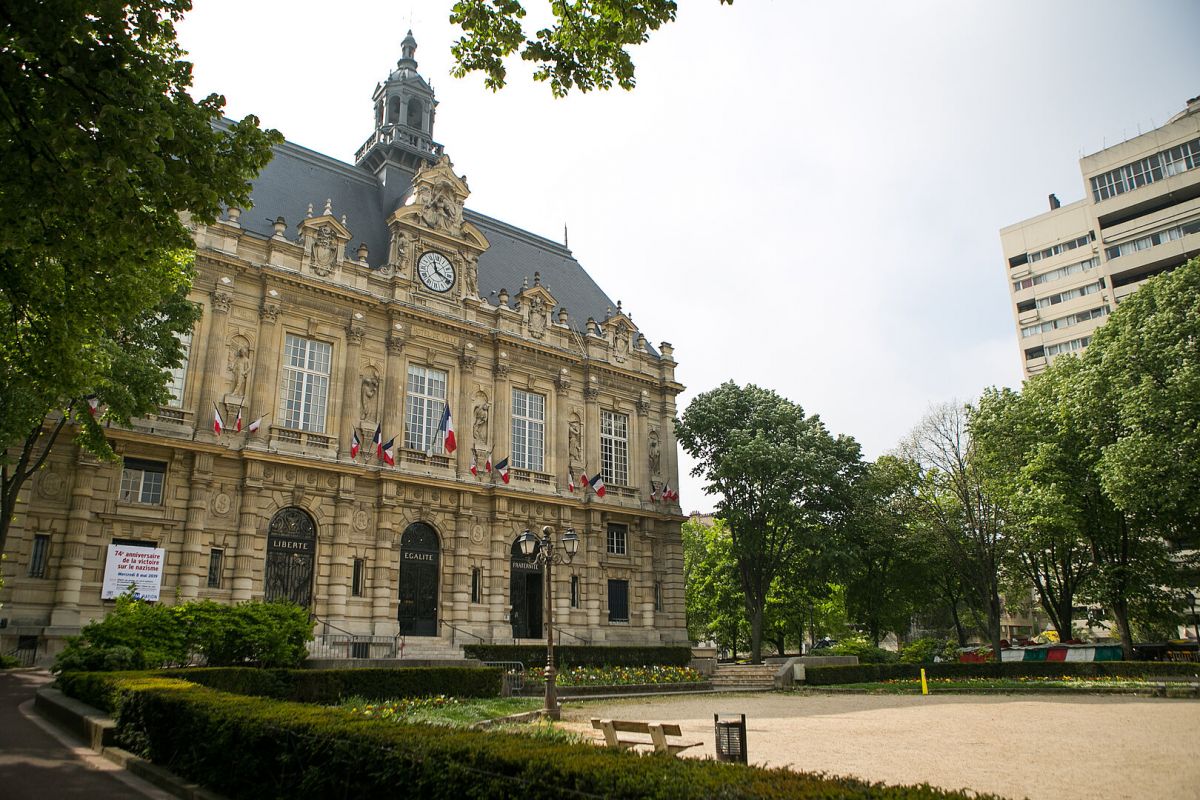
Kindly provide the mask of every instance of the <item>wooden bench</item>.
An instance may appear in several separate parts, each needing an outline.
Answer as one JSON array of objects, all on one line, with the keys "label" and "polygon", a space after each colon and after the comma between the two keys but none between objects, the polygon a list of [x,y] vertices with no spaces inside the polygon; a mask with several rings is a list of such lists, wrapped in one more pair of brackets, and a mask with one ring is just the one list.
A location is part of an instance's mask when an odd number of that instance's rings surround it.
[{"label": "wooden bench", "polygon": [[[701,745],[703,742],[669,742],[667,737],[681,737],[682,733],[679,724],[603,719],[593,718],[591,722],[593,728],[603,731],[607,746],[626,750],[636,748],[640,746],[653,747],[654,752],[667,754],[673,756],[686,749]],[[648,735],[650,739],[626,737],[620,737],[620,733],[628,733]]]}]

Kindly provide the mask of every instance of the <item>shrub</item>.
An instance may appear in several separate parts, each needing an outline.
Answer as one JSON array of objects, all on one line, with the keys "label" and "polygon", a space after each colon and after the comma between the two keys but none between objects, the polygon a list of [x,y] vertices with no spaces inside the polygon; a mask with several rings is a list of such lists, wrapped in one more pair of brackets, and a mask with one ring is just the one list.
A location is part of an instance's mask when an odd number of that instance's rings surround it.
[{"label": "shrub", "polygon": [[495,668],[431,667],[413,668],[317,670],[227,668],[173,670],[162,675],[178,678],[230,693],[321,704],[335,704],[348,697],[360,697],[370,701],[443,695],[465,698],[499,697],[501,689],[502,670]]},{"label": "shrub", "polygon": [[[691,659],[691,648],[687,646],[568,646],[555,647],[556,666],[687,666]],[[466,657],[490,662],[501,661],[521,662],[527,667],[546,665],[546,647],[539,645],[507,645],[471,644],[463,646]]]},{"label": "shrub", "polygon": [[865,637],[854,637],[838,641],[831,649],[833,655],[848,656],[857,656],[860,664],[877,664],[894,663],[897,659],[897,654],[872,645]]},{"label": "shrub", "polygon": [[106,678],[118,685],[108,693],[119,698],[118,739],[158,764],[232,798],[391,797],[399,790],[407,797],[517,797],[528,800],[576,795],[628,798],[822,798],[918,800],[968,797],[963,793],[922,786],[888,787],[851,778],[839,778],[700,760],[644,757],[611,749],[491,731],[471,731],[405,723],[381,724],[376,720],[348,715],[343,710],[232,695],[181,681],[127,674],[123,677],[95,675],[65,681],[74,688]]},{"label": "shrub", "polygon": [[53,671],[141,670],[186,665],[198,655],[211,664],[250,664],[269,667],[297,667],[306,656],[305,643],[312,638],[312,624],[306,610],[290,604],[247,603],[229,606],[206,600],[169,606],[121,596],[115,607],[104,619],[88,623],[57,657]]},{"label": "shrub", "polygon": [[899,662],[904,663],[926,664],[934,663],[936,658],[942,661],[956,661],[958,652],[956,643],[950,640],[927,638],[921,638],[913,641],[901,648],[899,655]]},{"label": "shrub", "polygon": [[886,680],[919,678],[922,665],[930,678],[1004,678],[1015,679],[1023,677],[1119,677],[1200,676],[1200,663],[1103,661],[1099,662],[1006,662],[913,664],[861,664],[854,666],[833,666],[807,667],[806,682],[810,685],[830,685],[879,682]]}]

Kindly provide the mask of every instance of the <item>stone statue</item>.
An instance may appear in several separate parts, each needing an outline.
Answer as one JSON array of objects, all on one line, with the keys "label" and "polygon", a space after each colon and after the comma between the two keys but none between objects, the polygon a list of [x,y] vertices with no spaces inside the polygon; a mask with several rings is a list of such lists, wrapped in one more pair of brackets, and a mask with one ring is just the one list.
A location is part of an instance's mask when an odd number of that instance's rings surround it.
[{"label": "stone statue", "polygon": [[244,397],[246,392],[248,378],[250,371],[250,359],[248,347],[238,344],[233,354],[229,368],[233,375],[231,385],[230,393],[235,396]]},{"label": "stone statue", "polygon": [[406,250],[406,239],[403,232],[398,231],[391,237],[388,260],[388,264],[399,265],[402,263]]},{"label": "stone statue", "polygon": [[623,327],[618,327],[615,336],[615,357],[617,361],[624,361],[630,352],[630,337],[628,331]]},{"label": "stone statue", "polygon": [[490,407],[485,397],[481,402],[474,407],[473,436],[476,447],[486,447],[487,442]]},{"label": "stone statue", "polygon": [[536,338],[543,338],[546,327],[545,301],[539,297],[533,297],[530,302],[529,322],[530,334]]},{"label": "stone statue", "polygon": [[377,420],[377,396],[379,385],[379,378],[373,374],[363,375],[360,392],[361,414],[360,419],[369,420]]},{"label": "stone statue", "polygon": [[569,423],[568,449],[570,464],[574,469],[574,467],[582,466],[582,446],[581,423],[578,418],[573,416]]},{"label": "stone statue", "polygon": [[651,429],[648,440],[648,456],[651,475],[659,475],[661,466],[661,457],[658,433],[656,429]]}]

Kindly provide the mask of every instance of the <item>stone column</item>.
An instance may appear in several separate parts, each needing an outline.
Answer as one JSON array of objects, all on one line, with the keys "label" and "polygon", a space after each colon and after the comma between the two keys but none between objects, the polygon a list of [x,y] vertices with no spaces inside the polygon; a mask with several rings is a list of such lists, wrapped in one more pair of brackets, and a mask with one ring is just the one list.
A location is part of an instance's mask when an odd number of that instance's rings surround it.
[{"label": "stone column", "polygon": [[373,557],[372,602],[373,635],[394,635],[398,627],[392,603],[397,589],[392,574],[396,551],[392,546],[396,535],[394,529],[394,517],[396,505],[394,481],[381,481],[379,487],[379,497],[377,505],[377,523]]},{"label": "stone column", "polygon": [[[589,479],[601,471],[600,434],[600,412],[598,379],[593,375],[585,374],[585,383],[583,390],[585,405],[583,425],[583,448],[586,465],[585,469]],[[588,490],[583,496],[590,498],[595,496]]]},{"label": "stone column", "polygon": [[351,561],[350,534],[354,510],[353,506],[355,485],[355,476],[342,474],[335,504],[332,545],[329,552],[329,580],[325,595],[327,599],[327,611],[330,621],[337,626],[345,627],[346,609],[352,569]]},{"label": "stone column", "polygon": [[[240,495],[238,528],[233,556],[234,573],[232,591],[232,601],[239,602],[250,600],[252,595],[254,562],[256,558],[265,558],[265,545],[267,520],[260,518],[259,498],[263,483],[263,463],[256,460],[245,460],[244,465],[244,480]],[[261,534],[263,541],[263,554],[256,554],[256,544]]]},{"label": "stone column", "polygon": [[209,500],[213,481],[212,472],[213,457],[211,453],[195,452],[192,456],[192,468],[188,491],[187,507],[180,567],[178,579],[179,597],[181,601],[197,599],[198,589],[207,576],[207,564],[203,556],[202,540],[205,530]]},{"label": "stone column", "polygon": [[[492,442],[492,461],[494,466],[500,459],[508,458],[510,469],[512,464],[511,439],[511,415],[512,393],[510,379],[510,365],[508,355],[501,347],[501,342],[495,342],[495,355],[492,408],[490,422],[490,435]],[[498,474],[494,473],[492,482],[503,483]]]},{"label": "stone column", "polygon": [[264,442],[268,440],[270,425],[278,423],[271,416],[278,407],[275,399],[280,363],[280,345],[277,321],[282,305],[268,291],[260,309],[260,320],[257,340],[258,354],[254,362],[253,382],[250,396],[247,400],[251,421],[265,415],[264,425],[252,436]]},{"label": "stone column", "polygon": [[629,449],[631,483],[640,498],[649,499],[650,485],[652,478],[649,462],[649,433],[652,426],[649,419],[650,405],[648,393],[643,391],[636,403],[636,416],[631,422]]},{"label": "stone column", "polygon": [[[75,469],[62,554],[59,565],[54,607],[51,617],[51,626],[77,627],[80,623],[80,613],[79,609],[88,533],[93,520],[92,507],[94,496],[94,484],[99,463],[96,459],[83,451],[79,451],[79,455]],[[101,565],[107,555],[102,547],[100,551]]]},{"label": "stone column", "polygon": [[[554,484],[560,493],[566,492],[569,482],[578,478],[577,469],[571,464],[569,449],[571,404],[570,399],[570,389],[571,383],[568,369],[562,368],[555,382],[555,395],[550,424],[547,429],[553,432],[550,440],[553,448],[549,462],[554,474]],[[577,486],[576,497],[581,487]]]},{"label": "stone column", "polygon": [[[345,361],[343,372],[343,388],[339,430],[338,428],[340,458],[350,459],[352,434],[361,416],[357,395],[361,386],[359,371],[360,356],[365,329],[365,325],[360,319],[352,319],[346,329],[347,335],[347,343]],[[370,437],[373,431],[365,435]]]},{"label": "stone column", "polygon": [[[210,294],[211,319],[205,339],[204,359],[201,373],[200,392],[196,420],[209,420],[209,425],[197,425],[197,432],[205,439],[210,441],[217,438],[212,428],[212,422],[214,418],[214,406],[218,403],[217,384],[218,375],[224,372],[221,356],[225,344],[228,318],[232,300],[232,293],[226,285],[220,284]],[[224,419],[225,424],[229,425],[233,420]],[[228,417],[227,413],[222,409],[223,417]]]},{"label": "stone column", "polygon": [[404,401],[406,389],[406,372],[404,358],[404,351],[408,330],[397,315],[392,320],[387,343],[386,389],[383,394],[382,406],[380,412],[383,439],[385,443],[394,436],[397,441],[396,447],[398,451],[403,446],[403,427]]}]

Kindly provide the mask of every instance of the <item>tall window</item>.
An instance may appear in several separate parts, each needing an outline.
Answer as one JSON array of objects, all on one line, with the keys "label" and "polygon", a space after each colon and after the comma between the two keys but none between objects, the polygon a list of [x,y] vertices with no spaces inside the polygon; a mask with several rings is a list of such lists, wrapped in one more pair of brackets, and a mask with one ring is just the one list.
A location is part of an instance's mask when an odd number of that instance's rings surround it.
[{"label": "tall window", "polygon": [[355,597],[362,597],[365,593],[365,559],[356,557],[353,561],[352,578],[351,595]]},{"label": "tall window", "polygon": [[163,498],[163,490],[165,479],[165,463],[135,459],[124,459],[121,478],[120,497],[121,502],[154,505],[161,505]]},{"label": "tall window", "polygon": [[331,363],[331,345],[287,334],[285,342],[281,405],[281,422],[284,427],[320,433],[324,432]]},{"label": "tall window", "polygon": [[447,372],[415,365],[410,365],[408,370],[406,404],[407,408],[404,442],[405,448],[441,454],[444,444],[436,434],[445,406],[447,386]]},{"label": "tall window", "polygon": [[580,604],[579,583],[579,575],[572,575],[570,581],[570,608],[579,608]]},{"label": "tall window", "polygon": [[40,578],[46,578],[50,539],[49,534],[35,534],[28,573],[29,577]]},{"label": "tall window", "polygon": [[207,577],[207,588],[221,588],[223,569],[223,549],[217,548],[210,549],[210,559]]},{"label": "tall window", "polygon": [[471,582],[470,595],[472,603],[478,603],[482,602],[482,577],[480,567],[474,567],[471,572]]},{"label": "tall window", "polygon": [[613,523],[608,525],[607,534],[607,552],[611,554],[620,555],[627,555],[627,528],[623,525]]},{"label": "tall window", "polygon": [[602,477],[606,484],[621,485],[629,485],[628,456],[628,416],[614,412],[601,410],[601,459]]},{"label": "tall window", "polygon": [[628,600],[629,584],[628,580],[608,580],[608,589],[609,611],[608,618],[609,622],[629,622],[629,604]]},{"label": "tall window", "polygon": [[545,397],[514,388],[512,406],[512,467],[540,472],[544,470]]},{"label": "tall window", "polygon": [[179,335],[182,352],[181,365],[171,370],[171,379],[167,387],[170,394],[168,405],[172,407],[181,407],[183,403],[183,398],[188,365],[190,357],[191,333]]}]

